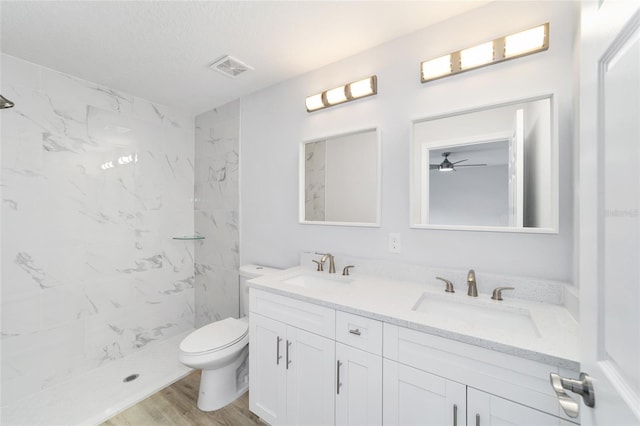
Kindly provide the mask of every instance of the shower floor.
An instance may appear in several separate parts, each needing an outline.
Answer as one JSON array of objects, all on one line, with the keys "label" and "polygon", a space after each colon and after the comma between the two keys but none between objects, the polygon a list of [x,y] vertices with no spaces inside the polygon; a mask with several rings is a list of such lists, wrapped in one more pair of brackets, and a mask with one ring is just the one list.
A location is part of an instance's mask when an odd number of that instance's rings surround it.
[{"label": "shower floor", "polygon": [[[137,352],[34,395],[9,406],[2,407],[1,424],[6,425],[40,424],[53,425],[93,425],[101,423],[194,371],[178,362],[178,348],[182,339],[193,330],[189,330],[183,333],[153,344]],[[132,374],[140,374],[137,379],[124,383],[123,379]]]}]

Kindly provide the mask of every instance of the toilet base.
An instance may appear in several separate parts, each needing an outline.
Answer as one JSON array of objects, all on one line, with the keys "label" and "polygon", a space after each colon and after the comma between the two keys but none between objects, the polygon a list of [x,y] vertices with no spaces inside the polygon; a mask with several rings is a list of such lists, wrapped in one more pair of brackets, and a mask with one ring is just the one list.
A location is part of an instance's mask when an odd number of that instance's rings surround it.
[{"label": "toilet base", "polygon": [[248,370],[249,366],[248,351],[248,346],[246,346],[239,357],[232,363],[222,368],[211,370],[202,370],[197,406],[201,411],[214,411],[224,407],[238,398],[248,390]]}]

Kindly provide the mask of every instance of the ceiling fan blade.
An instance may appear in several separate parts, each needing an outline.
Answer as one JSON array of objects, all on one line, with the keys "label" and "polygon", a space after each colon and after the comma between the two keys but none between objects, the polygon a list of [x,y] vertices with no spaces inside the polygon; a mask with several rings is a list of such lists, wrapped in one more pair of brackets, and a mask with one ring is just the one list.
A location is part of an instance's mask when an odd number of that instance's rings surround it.
[{"label": "ceiling fan blade", "polygon": [[469,164],[467,165],[460,165],[455,167],[483,167],[488,165],[486,164]]},{"label": "ceiling fan blade", "polygon": [[452,162],[452,164],[455,164],[453,165],[466,161],[468,161],[468,159],[462,159],[464,160],[455,161],[457,162]]},{"label": "ceiling fan blade", "polygon": [[429,169],[432,170],[437,169],[439,168],[439,164],[430,164],[430,165]]}]

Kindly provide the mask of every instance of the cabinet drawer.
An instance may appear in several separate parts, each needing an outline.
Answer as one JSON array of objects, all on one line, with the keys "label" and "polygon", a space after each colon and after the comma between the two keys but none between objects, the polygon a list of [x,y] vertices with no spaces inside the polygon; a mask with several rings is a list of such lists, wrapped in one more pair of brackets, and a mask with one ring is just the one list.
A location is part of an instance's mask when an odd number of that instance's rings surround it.
[{"label": "cabinet drawer", "polygon": [[250,288],[249,296],[250,298],[250,312],[259,314],[294,326],[300,329],[308,331],[328,338],[335,339],[335,310],[333,309],[298,300],[253,288]]},{"label": "cabinet drawer", "polygon": [[378,355],[382,355],[382,322],[368,318],[340,311],[336,311],[336,333],[335,337],[337,341],[363,350]]}]

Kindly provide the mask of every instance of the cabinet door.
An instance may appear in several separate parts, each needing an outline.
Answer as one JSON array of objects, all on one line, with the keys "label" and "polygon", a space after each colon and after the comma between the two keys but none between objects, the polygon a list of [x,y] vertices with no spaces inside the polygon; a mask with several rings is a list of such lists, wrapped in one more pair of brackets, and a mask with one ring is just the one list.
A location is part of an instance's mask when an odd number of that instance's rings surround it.
[{"label": "cabinet door", "polygon": [[465,425],[466,386],[390,360],[383,359],[383,424],[388,425],[406,425],[461,426]]},{"label": "cabinet door", "polygon": [[285,424],[286,404],[286,390],[285,359],[284,355],[286,340],[286,326],[282,323],[251,312],[250,319],[250,391],[249,396],[250,410],[271,425]]},{"label": "cabinet door", "polygon": [[335,425],[380,425],[382,421],[382,357],[336,342],[336,367],[338,371],[336,375],[336,415]]},{"label": "cabinet door", "polygon": [[287,325],[287,338],[285,342],[285,363],[287,382],[287,425],[329,425],[334,423],[335,369],[335,341]]},{"label": "cabinet door", "polygon": [[467,413],[467,425],[470,426],[504,426],[508,425],[529,426],[575,426],[574,424],[554,416],[541,412],[529,407],[471,388],[468,388]]}]

